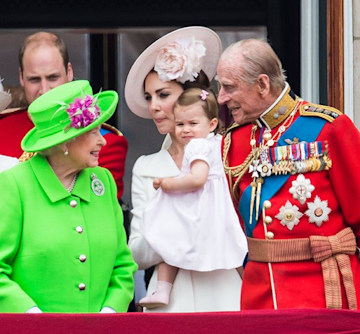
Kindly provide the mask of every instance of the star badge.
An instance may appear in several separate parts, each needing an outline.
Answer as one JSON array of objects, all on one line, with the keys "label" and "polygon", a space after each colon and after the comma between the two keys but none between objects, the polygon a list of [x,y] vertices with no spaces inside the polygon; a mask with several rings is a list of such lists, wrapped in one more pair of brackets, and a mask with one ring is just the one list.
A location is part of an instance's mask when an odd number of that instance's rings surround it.
[{"label": "star badge", "polygon": [[299,210],[299,209],[296,205],[292,205],[288,200],[285,205],[281,207],[279,212],[275,217],[279,220],[282,225],[287,227],[290,230],[292,230],[294,226],[298,224],[300,220],[300,219],[303,215]]},{"label": "star badge", "polygon": [[321,201],[321,199],[317,196],[316,195],[314,202],[308,203],[307,202],[308,210],[305,211],[305,213],[309,218],[309,222],[311,223],[315,223],[317,227],[320,227],[323,223],[324,222],[329,220],[329,215],[331,211],[331,210],[328,206],[328,202],[327,200]]},{"label": "star badge", "polygon": [[313,190],[314,191],[315,187],[311,184],[310,180],[305,178],[303,174],[299,174],[296,180],[292,181],[292,187],[288,191],[292,194],[293,198],[299,200],[300,203],[303,204],[305,203],[307,199],[311,198],[311,194]]}]

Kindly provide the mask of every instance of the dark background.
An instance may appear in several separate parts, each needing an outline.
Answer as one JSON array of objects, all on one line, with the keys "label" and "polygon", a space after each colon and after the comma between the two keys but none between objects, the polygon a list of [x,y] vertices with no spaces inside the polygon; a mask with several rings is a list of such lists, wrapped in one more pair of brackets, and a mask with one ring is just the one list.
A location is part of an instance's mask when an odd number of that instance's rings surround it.
[{"label": "dark background", "polygon": [[[50,1],[38,0],[12,0],[1,3],[0,22],[0,29],[15,29],[34,28],[38,29],[57,28],[68,28],[97,29],[100,33],[92,33],[90,40],[92,53],[90,51],[91,63],[91,81],[95,89],[113,89],[117,87],[115,71],[107,71],[116,65],[116,36],[110,30],[122,27],[148,27],[201,25],[210,26],[254,26],[263,25],[267,27],[269,41],[279,56],[287,73],[289,83],[296,93],[300,95],[300,0],[225,0],[221,1],[201,0],[192,1],[144,0],[121,1],[67,0]],[[105,50],[97,53],[96,50]]]}]

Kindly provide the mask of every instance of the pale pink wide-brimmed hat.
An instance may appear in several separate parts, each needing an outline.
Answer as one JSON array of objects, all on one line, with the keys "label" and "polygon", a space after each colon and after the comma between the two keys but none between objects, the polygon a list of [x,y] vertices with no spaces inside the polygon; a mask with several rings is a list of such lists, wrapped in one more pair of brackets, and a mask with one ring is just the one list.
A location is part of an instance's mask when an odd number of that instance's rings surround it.
[{"label": "pale pink wide-brimmed hat", "polygon": [[[144,95],[144,80],[151,70],[155,68],[158,73],[160,78],[164,81],[176,80],[182,83],[190,78],[191,82],[202,69],[211,81],[216,73],[217,64],[222,50],[221,40],[218,35],[212,30],[208,28],[200,26],[192,26],[175,30],[158,39],[141,53],[132,66],[128,74],[125,86],[125,98],[128,106],[133,113],[143,118],[151,118]],[[180,72],[175,70],[180,66],[185,67],[185,73],[179,74]],[[162,57],[162,69],[158,65],[159,61],[158,57]],[[188,57],[187,49],[191,49],[191,53]],[[193,54],[201,55],[194,59]],[[166,55],[167,52],[172,55]],[[181,50],[184,50],[183,54]]]}]

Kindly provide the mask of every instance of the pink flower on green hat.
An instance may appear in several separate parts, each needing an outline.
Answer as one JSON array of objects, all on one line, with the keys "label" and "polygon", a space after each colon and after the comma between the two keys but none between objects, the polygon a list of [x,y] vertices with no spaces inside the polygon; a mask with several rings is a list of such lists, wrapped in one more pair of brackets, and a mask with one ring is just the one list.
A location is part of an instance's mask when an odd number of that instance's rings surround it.
[{"label": "pink flower on green hat", "polygon": [[85,127],[94,122],[100,115],[100,110],[96,103],[96,99],[90,95],[86,95],[84,99],[77,98],[72,102],[66,110],[68,114],[71,121],[71,127],[78,129],[82,127]]}]

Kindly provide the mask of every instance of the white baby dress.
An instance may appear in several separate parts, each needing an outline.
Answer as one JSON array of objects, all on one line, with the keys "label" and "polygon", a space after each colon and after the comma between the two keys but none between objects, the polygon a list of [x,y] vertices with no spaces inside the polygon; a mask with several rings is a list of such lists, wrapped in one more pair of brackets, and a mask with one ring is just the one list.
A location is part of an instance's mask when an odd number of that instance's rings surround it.
[{"label": "white baby dress", "polygon": [[198,190],[186,193],[166,192],[159,188],[145,210],[141,227],[141,231],[150,245],[162,258],[167,264],[188,270],[203,271],[211,271],[219,269],[231,269],[241,266],[247,252],[247,241],[241,227],[231,199],[225,174],[223,168],[221,157],[221,136],[211,134],[206,138],[199,138],[193,139],[186,145],[184,155],[180,177],[190,172],[190,164],[197,159],[203,160],[209,164],[209,176],[204,186]]}]

